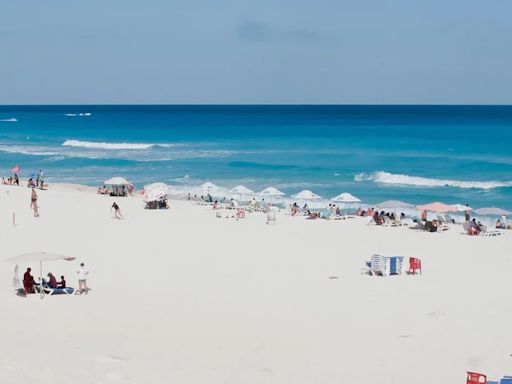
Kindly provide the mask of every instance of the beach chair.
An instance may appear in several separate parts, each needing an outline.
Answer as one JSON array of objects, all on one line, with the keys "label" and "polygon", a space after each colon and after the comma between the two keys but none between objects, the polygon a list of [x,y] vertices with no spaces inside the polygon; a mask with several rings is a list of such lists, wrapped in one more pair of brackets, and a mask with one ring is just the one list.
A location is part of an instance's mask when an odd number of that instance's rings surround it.
[{"label": "beach chair", "polygon": [[483,374],[468,371],[467,374],[467,379],[466,384],[487,384],[487,376]]},{"label": "beach chair", "polygon": [[373,255],[371,259],[370,266],[370,275],[376,275],[387,276],[390,274],[389,271],[389,264],[384,256],[378,255]]},{"label": "beach chair", "polygon": [[469,224],[468,222],[464,222],[462,225],[463,230],[463,234],[469,235]]},{"label": "beach chair", "polygon": [[409,260],[409,269],[408,273],[414,275],[415,275],[417,270],[421,276],[422,272],[422,266],[421,259],[410,257]]},{"label": "beach chair", "polygon": [[495,236],[499,236],[503,233],[501,231],[495,230],[490,230],[485,226],[481,226],[481,231],[479,234],[479,236],[488,237]]},{"label": "beach chair", "polygon": [[75,291],[75,289],[70,287],[62,288],[56,288],[44,287],[45,293],[45,294],[52,295],[59,294],[70,295],[74,293]]},{"label": "beach chair", "polygon": [[388,266],[389,271],[389,275],[397,274],[398,275],[403,273],[403,263],[404,257],[396,256],[392,256],[388,257],[385,257],[385,262]]},{"label": "beach chair", "polygon": [[455,222],[455,221],[449,214],[445,214],[445,218],[447,222],[447,223],[452,224],[456,223]]}]

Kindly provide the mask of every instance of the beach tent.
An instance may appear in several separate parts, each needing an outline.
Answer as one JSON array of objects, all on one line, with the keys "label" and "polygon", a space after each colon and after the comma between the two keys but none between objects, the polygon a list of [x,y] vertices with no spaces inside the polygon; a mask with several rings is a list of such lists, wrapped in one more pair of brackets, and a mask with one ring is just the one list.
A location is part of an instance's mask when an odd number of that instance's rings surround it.
[{"label": "beach tent", "polygon": [[168,196],[169,192],[170,191],[166,188],[153,188],[146,192],[145,191],[144,200],[147,202],[151,202],[158,201],[164,199]]},{"label": "beach tent", "polygon": [[452,205],[448,205],[440,202],[432,202],[432,203],[424,205],[420,205],[416,206],[416,209],[420,211],[429,211],[438,213],[457,212],[457,208],[456,207]]},{"label": "beach tent", "polygon": [[238,196],[241,201],[242,199],[242,197],[245,196],[251,196],[255,194],[252,190],[242,185],[239,185],[229,191],[230,194],[233,195]]},{"label": "beach tent", "polygon": [[316,200],[321,199],[321,196],[318,195],[309,190],[304,190],[300,192],[291,196],[292,197],[296,199],[305,200]]},{"label": "beach tent", "polygon": [[112,187],[112,194],[110,195],[118,196],[122,196],[126,195],[126,190],[124,195],[122,192],[123,190],[123,187],[127,187],[130,183],[129,181],[122,177],[113,177],[105,181],[104,184]]},{"label": "beach tent", "polygon": [[474,212],[475,213],[479,215],[498,216],[507,216],[512,215],[512,212],[500,208],[494,207],[487,207],[483,208],[475,209]]},{"label": "beach tent", "polygon": [[[17,267],[19,264],[38,263],[40,264],[40,285],[41,299],[44,295],[44,290],[42,289],[43,279],[43,262],[48,261],[55,261],[59,260],[70,261],[75,260],[75,257],[65,256],[57,254],[44,252],[36,252],[32,253],[27,253],[5,259],[9,263],[16,264],[15,271],[19,271]],[[13,279],[13,282],[17,280],[19,281],[19,277]]]}]

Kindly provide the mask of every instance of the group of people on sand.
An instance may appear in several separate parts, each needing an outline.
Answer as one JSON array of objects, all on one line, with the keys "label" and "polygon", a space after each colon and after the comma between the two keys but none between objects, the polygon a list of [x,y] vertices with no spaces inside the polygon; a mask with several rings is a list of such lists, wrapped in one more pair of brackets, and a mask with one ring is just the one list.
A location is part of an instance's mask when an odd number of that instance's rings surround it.
[{"label": "group of people on sand", "polygon": [[498,229],[507,229],[512,230],[512,224],[508,224],[500,219],[498,219],[495,224],[495,227]]},{"label": "group of people on sand", "polygon": [[[30,177],[27,181],[27,188],[34,188],[45,189],[48,185],[44,182],[43,175],[43,171],[39,170],[38,174]],[[6,179],[2,176],[2,185],[13,185],[20,186],[20,180],[18,174],[14,173],[14,174]]]},{"label": "group of people on sand", "polygon": [[115,186],[114,186],[110,192],[109,188],[105,185],[101,186],[97,188],[97,194],[104,195],[116,196],[121,197],[131,196],[133,195],[135,191],[135,186],[131,183],[127,185]]},{"label": "group of people on sand", "polygon": [[[43,278],[41,282],[37,283],[31,273],[33,271],[29,266],[23,276],[23,288],[25,294],[30,294],[37,293],[37,287],[42,286],[44,290],[45,288],[58,289],[58,288],[63,289],[68,288],[66,280],[64,275],[60,275],[60,281],[58,281],[53,273],[49,272],[47,275],[48,280]],[[89,289],[86,282],[89,272],[84,263],[81,263],[77,271],[78,285],[79,287],[77,293],[86,293],[87,295]]]},{"label": "group of people on sand", "polygon": [[19,177],[16,173],[12,176],[9,176],[6,180],[3,176],[2,179],[2,184],[5,185],[15,185],[19,186]]}]

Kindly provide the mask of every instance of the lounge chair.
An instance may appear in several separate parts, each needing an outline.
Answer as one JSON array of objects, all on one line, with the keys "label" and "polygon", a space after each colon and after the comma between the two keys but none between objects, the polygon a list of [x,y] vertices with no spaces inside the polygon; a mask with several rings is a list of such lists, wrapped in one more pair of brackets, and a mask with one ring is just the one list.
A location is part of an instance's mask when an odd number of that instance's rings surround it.
[{"label": "lounge chair", "polygon": [[389,275],[389,265],[386,261],[384,257],[380,255],[373,255],[370,262],[370,269],[369,271],[370,275],[378,275],[385,276]]},{"label": "lounge chair", "polygon": [[485,226],[482,225],[481,227],[480,225],[481,231],[479,234],[479,236],[488,237],[495,236],[499,236],[503,233],[501,231],[495,230],[490,230]]}]

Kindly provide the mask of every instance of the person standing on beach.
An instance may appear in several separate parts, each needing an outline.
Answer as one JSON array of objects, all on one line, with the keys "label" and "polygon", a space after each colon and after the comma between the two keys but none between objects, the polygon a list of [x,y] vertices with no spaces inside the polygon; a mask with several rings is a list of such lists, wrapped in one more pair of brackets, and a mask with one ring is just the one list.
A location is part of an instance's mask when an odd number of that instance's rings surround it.
[{"label": "person standing on beach", "polygon": [[118,219],[124,218],[121,212],[120,208],[117,204],[115,201],[110,209],[114,209],[115,218]]},{"label": "person standing on beach", "polygon": [[78,291],[80,294],[85,292],[87,294],[89,289],[87,286],[86,282],[87,276],[88,278],[89,270],[85,267],[84,263],[81,263],[79,268],[77,272],[78,280]]},{"label": "person standing on beach", "polygon": [[34,215],[34,217],[39,217],[38,207],[37,203],[38,197],[36,192],[34,188],[32,188],[31,197],[31,209],[33,209]]},{"label": "person standing on beach", "polygon": [[[465,221],[468,222],[470,221],[470,211],[471,210],[467,209],[464,211]],[[467,203],[466,206],[467,207],[469,208],[469,206]]]},{"label": "person standing on beach", "polygon": [[14,185],[15,183],[18,187],[19,185],[19,178],[17,174],[14,174]]}]

